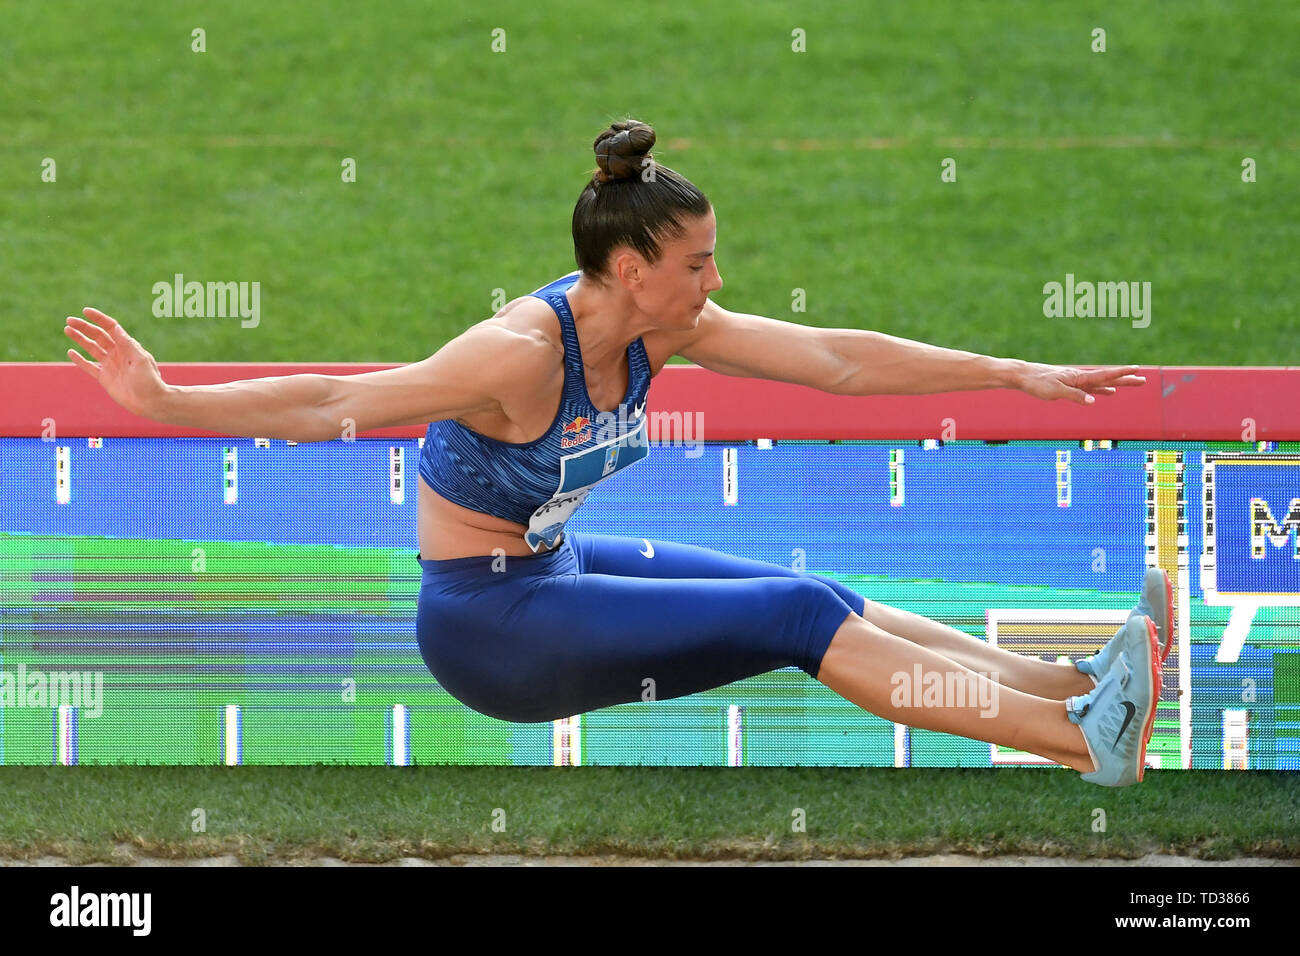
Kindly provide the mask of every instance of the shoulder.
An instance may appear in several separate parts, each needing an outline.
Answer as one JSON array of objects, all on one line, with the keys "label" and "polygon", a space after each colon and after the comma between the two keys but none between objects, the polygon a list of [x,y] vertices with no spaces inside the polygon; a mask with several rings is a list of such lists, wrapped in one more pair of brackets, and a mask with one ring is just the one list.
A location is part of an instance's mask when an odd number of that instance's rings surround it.
[{"label": "shoulder", "polygon": [[491,318],[483,321],[480,325],[493,331],[497,338],[504,342],[512,342],[523,357],[544,360],[547,355],[562,359],[564,350],[561,326],[554,310],[547,302],[532,295],[526,295],[510,301]]},{"label": "shoulder", "polygon": [[547,303],[534,297],[525,296],[508,303],[493,317],[480,321],[463,332],[445,348],[454,351],[465,373],[489,386],[493,394],[504,397],[517,393],[524,394],[543,387],[563,371],[563,346],[558,321]]}]

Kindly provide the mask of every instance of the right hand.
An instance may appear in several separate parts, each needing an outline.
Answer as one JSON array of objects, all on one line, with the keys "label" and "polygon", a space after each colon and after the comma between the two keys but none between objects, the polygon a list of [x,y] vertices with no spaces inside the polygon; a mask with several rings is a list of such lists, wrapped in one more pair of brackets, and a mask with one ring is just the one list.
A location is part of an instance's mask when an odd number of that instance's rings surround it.
[{"label": "right hand", "polygon": [[134,414],[147,417],[165,393],[167,386],[161,376],[154,358],[113,319],[100,311],[89,307],[82,310],[85,319],[69,316],[64,332],[99,362],[90,362],[74,349],[69,349],[68,354],[74,363],[97,381],[114,401]]}]

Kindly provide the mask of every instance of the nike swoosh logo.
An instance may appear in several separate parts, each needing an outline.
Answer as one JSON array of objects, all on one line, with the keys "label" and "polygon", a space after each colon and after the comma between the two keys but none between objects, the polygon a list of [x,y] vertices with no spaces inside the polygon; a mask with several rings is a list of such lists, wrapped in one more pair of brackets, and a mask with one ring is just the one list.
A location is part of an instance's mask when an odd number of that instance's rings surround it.
[{"label": "nike swoosh logo", "polygon": [[639,552],[648,558],[653,558],[654,554],[654,550],[653,546],[648,539],[642,538],[646,545],[645,550]]},{"label": "nike swoosh logo", "polygon": [[634,411],[634,417],[640,417],[644,411],[646,406],[646,402],[644,399],[640,404],[635,406]]},{"label": "nike swoosh logo", "polygon": [[1136,713],[1136,706],[1131,702],[1127,701],[1123,701],[1122,706],[1126,708],[1126,717],[1112,746],[1112,750],[1117,745],[1124,732]]}]

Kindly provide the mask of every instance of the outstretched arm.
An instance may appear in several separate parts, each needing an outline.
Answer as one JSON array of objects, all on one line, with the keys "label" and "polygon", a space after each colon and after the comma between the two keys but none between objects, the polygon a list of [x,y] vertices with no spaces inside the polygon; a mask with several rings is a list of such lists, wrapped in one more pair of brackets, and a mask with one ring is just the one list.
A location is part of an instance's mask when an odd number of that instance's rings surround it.
[{"label": "outstretched arm", "polygon": [[691,361],[722,374],[789,382],[840,395],[919,394],[994,388],[1015,388],[1044,400],[1069,399],[1081,404],[1091,404],[1097,394],[1114,394],[1117,387],[1144,385],[1135,365],[1093,369],[1054,366],[949,349],[868,330],[818,328],[752,315],[730,312],[709,301],[688,341],[676,351]]},{"label": "outstretched arm", "polygon": [[476,325],[421,362],[378,371],[349,375],[297,374],[195,386],[171,385],[163,381],[154,358],[115,319],[89,307],[82,318],[69,315],[65,333],[95,360],[89,361],[73,348],[67,353],[75,364],[101,384],[108,396],[130,412],[164,423],[199,428],[228,435],[289,439],[300,442],[326,441],[340,437],[348,421],[355,433],[389,426],[423,424],[494,408],[502,399],[527,390],[547,370],[548,348],[488,320]]}]

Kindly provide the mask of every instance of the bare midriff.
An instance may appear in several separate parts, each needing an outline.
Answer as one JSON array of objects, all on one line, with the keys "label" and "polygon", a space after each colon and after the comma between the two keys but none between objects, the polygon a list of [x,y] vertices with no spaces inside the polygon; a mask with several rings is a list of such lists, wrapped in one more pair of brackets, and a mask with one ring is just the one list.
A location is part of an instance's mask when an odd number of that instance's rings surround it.
[{"label": "bare midriff", "polygon": [[420,557],[426,560],[437,560],[504,553],[508,556],[528,556],[534,553],[524,539],[527,526],[466,508],[442,497],[421,477],[419,484],[418,509],[418,536]]}]

